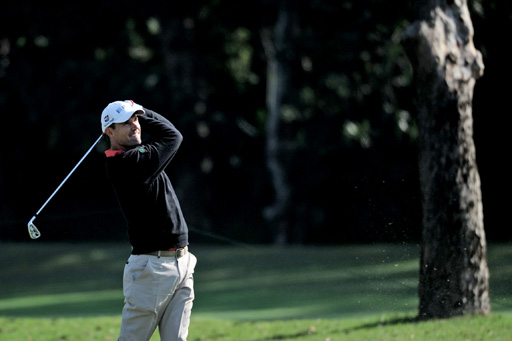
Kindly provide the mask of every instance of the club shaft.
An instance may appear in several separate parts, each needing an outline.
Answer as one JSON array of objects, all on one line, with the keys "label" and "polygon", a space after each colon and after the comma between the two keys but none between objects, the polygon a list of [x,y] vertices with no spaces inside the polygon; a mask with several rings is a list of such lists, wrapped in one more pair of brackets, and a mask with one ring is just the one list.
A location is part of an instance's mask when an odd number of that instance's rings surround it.
[{"label": "club shaft", "polygon": [[35,218],[43,209],[63,185],[76,169],[82,162],[95,146],[97,145],[104,135],[103,133],[89,149],[76,165],[61,183],[53,193],[41,207],[37,212],[34,217]]}]

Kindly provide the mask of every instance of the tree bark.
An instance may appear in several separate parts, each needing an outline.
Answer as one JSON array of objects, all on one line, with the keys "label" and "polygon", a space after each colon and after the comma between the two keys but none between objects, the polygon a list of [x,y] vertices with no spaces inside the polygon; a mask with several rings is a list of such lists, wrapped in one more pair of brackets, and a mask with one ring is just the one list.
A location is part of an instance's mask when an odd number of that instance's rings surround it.
[{"label": "tree bark", "polygon": [[486,314],[490,313],[489,290],[489,273],[486,258],[487,247],[483,223],[483,209],[479,175],[476,162],[476,153],[473,138],[472,102],[474,85],[477,79],[483,75],[484,67],[481,54],[473,45],[473,28],[466,0],[447,1],[439,0],[425,0],[414,3],[421,11],[416,22],[408,29],[403,38],[403,45],[413,67],[419,130],[419,163],[423,213],[423,224],[420,263],[419,294],[419,318],[444,318],[468,314]]},{"label": "tree bark", "polygon": [[296,18],[287,6],[287,2],[283,0],[279,9],[275,26],[273,31],[265,28],[262,32],[262,41],[267,59],[267,81],[266,102],[268,114],[266,128],[266,153],[267,167],[270,173],[275,194],[274,203],[265,209],[264,216],[275,229],[274,244],[286,244],[289,240],[288,232],[289,228],[288,214],[290,207],[290,201],[291,191],[285,166],[282,160],[283,144],[280,138],[280,119],[282,107],[289,87],[290,71],[290,56],[294,54],[289,52],[292,44]]}]

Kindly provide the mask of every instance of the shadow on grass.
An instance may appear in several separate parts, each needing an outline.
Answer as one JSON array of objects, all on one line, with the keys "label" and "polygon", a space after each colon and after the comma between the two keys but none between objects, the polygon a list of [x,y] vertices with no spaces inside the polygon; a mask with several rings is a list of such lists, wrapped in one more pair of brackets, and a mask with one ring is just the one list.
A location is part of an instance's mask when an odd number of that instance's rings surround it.
[{"label": "shadow on grass", "polygon": [[368,329],[385,326],[391,326],[400,324],[415,323],[427,321],[424,319],[422,319],[417,316],[413,317],[407,317],[395,318],[385,321],[381,321],[369,323],[362,324],[362,325],[349,328],[343,330],[343,332],[349,333],[350,332],[364,329]]},{"label": "shadow on grass", "polygon": [[[386,326],[390,326],[402,324],[423,322],[425,320],[418,317],[403,317],[399,318],[394,318],[386,321],[381,320],[376,322],[368,323],[363,324],[358,326],[337,330],[331,330],[331,332],[342,334],[348,334],[360,330],[365,330],[380,327]],[[289,340],[302,338],[309,335],[314,335],[316,331],[314,327],[310,327],[306,330],[300,331],[294,333],[286,334],[280,334],[258,339],[255,339],[251,341],[260,341],[283,340]]]},{"label": "shadow on grass", "polygon": [[304,331],[290,334],[281,334],[259,339],[254,339],[251,341],[264,341],[269,340],[267,341],[274,340],[288,340],[305,337],[306,336],[315,334],[316,330],[311,327]]}]

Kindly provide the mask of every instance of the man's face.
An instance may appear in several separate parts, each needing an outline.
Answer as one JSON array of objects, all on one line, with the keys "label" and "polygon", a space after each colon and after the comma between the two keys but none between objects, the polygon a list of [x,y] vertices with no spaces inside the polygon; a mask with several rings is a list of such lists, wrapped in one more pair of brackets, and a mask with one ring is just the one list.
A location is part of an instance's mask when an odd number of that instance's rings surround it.
[{"label": "man's face", "polygon": [[138,114],[136,113],[127,121],[123,123],[116,123],[114,128],[108,126],[106,133],[110,137],[111,145],[112,149],[127,150],[132,148],[141,144],[141,129],[140,124],[138,118]]}]

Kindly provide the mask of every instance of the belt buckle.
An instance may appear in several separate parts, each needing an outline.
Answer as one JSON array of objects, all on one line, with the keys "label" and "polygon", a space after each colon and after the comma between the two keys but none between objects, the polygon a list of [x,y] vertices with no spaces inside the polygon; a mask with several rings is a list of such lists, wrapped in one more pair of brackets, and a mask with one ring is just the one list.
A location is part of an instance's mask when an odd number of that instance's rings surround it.
[{"label": "belt buckle", "polygon": [[181,248],[177,249],[175,251],[175,259],[180,258],[184,256],[186,251],[186,247]]}]

